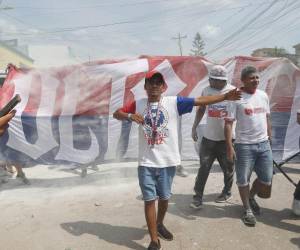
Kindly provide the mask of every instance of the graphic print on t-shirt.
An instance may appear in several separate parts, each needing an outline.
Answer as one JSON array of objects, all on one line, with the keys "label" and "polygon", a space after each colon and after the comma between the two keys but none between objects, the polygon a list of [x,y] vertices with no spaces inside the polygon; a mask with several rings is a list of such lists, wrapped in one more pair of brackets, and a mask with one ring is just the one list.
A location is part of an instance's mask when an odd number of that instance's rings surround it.
[{"label": "graphic print on t-shirt", "polygon": [[257,107],[255,108],[245,108],[244,111],[246,115],[251,115],[249,116],[256,114],[262,113],[266,113],[267,111],[262,107]]},{"label": "graphic print on t-shirt", "polygon": [[169,136],[167,126],[169,118],[166,109],[159,105],[153,106],[150,105],[148,109],[147,107],[143,113],[144,120],[144,124],[143,127],[145,139],[147,140],[148,145],[162,144],[164,142],[164,138],[168,137]]},{"label": "graphic print on t-shirt", "polygon": [[226,105],[218,104],[214,104],[212,105],[208,105],[208,117],[222,118],[227,116],[228,114],[227,107]]}]

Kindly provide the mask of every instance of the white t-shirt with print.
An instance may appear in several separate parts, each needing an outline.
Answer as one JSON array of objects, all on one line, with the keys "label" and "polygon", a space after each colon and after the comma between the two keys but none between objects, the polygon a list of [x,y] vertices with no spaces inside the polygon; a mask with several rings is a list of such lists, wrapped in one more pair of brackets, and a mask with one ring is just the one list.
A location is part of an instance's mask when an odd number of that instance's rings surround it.
[{"label": "white t-shirt with print", "polygon": [[[224,119],[228,114],[228,105],[229,101],[224,101],[219,103],[207,105],[206,108],[206,115],[207,113],[206,124],[204,130],[203,136],[208,139],[210,140],[217,141],[223,141],[225,140],[224,131]],[[235,87],[229,84],[226,84],[223,89],[219,90],[213,88],[209,86],[204,89],[201,96],[205,96],[218,95],[226,93],[231,90],[235,88]],[[234,140],[235,137],[235,122],[233,125],[233,132],[232,136]]]},{"label": "white t-shirt with print", "polygon": [[242,96],[241,100],[230,103],[229,114],[226,119],[232,120],[236,120],[236,138],[235,142],[245,144],[252,144],[257,143],[268,140],[267,127],[267,120],[266,115],[270,113],[269,103],[269,99],[267,95],[264,91],[257,89],[254,94],[249,94],[242,91]]},{"label": "white t-shirt with print", "polygon": [[[173,96],[162,97],[161,102],[149,103],[147,98],[136,101],[136,112],[140,114],[144,117],[144,124],[139,126],[139,155],[138,164],[141,166],[160,168],[179,165],[181,161],[179,149],[179,138],[178,133],[179,129],[180,115],[189,112],[191,112],[194,105],[194,98],[183,98],[183,101],[178,101],[178,97]],[[153,130],[151,127],[152,122],[157,121],[157,135],[153,144]],[[158,121],[156,118],[157,114],[159,117]]]}]

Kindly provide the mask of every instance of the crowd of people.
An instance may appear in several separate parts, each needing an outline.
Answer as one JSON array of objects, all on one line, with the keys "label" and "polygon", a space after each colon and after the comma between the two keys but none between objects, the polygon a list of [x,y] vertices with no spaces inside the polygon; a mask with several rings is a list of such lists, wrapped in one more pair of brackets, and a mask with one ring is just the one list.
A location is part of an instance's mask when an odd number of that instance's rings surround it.
[{"label": "crowd of people", "polygon": [[[226,68],[220,65],[214,65],[210,71],[209,76],[209,86],[204,89],[201,96],[194,98],[175,96],[162,96],[167,86],[162,74],[156,71],[152,71],[146,74],[144,88],[147,94],[147,98],[129,103],[115,111],[114,116],[117,120],[136,122],[139,126],[138,179],[144,202],[144,212],[151,240],[148,249],[153,250],[161,249],[160,238],[171,241],[174,236],[164,224],[164,220],[168,207],[168,202],[171,196],[172,183],[176,170],[176,166],[180,166],[180,124],[181,116],[192,111],[194,106],[198,106],[192,130],[192,137],[194,141],[198,140],[196,129],[205,112],[207,113],[207,121],[204,131],[199,153],[200,159],[200,166],[194,186],[195,194],[190,205],[194,210],[202,207],[204,190],[213,162],[217,159],[224,175],[224,187],[215,202],[225,202],[232,198],[231,190],[234,176],[234,168],[236,173],[236,180],[244,210],[242,217],[243,224],[254,227],[256,223],[256,217],[260,212],[260,207],[256,201],[256,196],[268,199],[271,195],[271,189],[273,170],[271,144],[271,130],[269,100],[267,94],[258,89],[259,75],[256,67],[246,66],[241,73],[242,88],[238,89],[228,84]],[[254,170],[257,176],[250,189],[250,178]],[[158,204],[156,212],[156,200]]]},{"label": "crowd of people", "polygon": [[[269,100],[267,94],[263,91],[258,89],[259,81],[259,73],[255,67],[247,66],[241,72],[242,87],[238,89],[228,83],[227,69],[220,65],[214,65],[209,72],[209,85],[203,91],[201,96],[195,98],[175,96],[164,96],[163,93],[167,86],[162,74],[156,71],[151,71],[146,74],[144,88],[148,97],[128,103],[114,112],[113,117],[126,123],[126,121],[139,124],[138,180],[144,202],[144,212],[151,240],[148,249],[152,250],[161,249],[160,238],[171,241],[174,236],[164,224],[164,220],[168,207],[173,179],[177,171],[182,176],[188,176],[181,164],[181,116],[192,111],[194,106],[198,106],[191,133],[193,141],[198,141],[197,127],[206,112],[207,118],[199,150],[200,165],[194,185],[194,193],[190,205],[194,210],[203,207],[203,196],[206,183],[212,166],[215,160],[218,161],[224,176],[224,187],[216,198],[215,202],[226,202],[232,198],[231,190],[233,185],[234,171],[236,175],[236,181],[244,211],[241,218],[245,225],[256,226],[256,216],[260,214],[260,208],[255,197],[270,198],[272,185],[273,169],[271,142],[271,130]],[[0,136],[4,133],[15,114],[12,110],[10,113],[0,118]],[[21,177],[25,184],[30,184],[19,164],[12,164],[16,167],[17,177]],[[250,186],[250,180],[253,170],[256,174],[256,178]],[[1,167],[11,171],[12,165],[5,164]],[[87,168],[82,169],[84,176]]]}]

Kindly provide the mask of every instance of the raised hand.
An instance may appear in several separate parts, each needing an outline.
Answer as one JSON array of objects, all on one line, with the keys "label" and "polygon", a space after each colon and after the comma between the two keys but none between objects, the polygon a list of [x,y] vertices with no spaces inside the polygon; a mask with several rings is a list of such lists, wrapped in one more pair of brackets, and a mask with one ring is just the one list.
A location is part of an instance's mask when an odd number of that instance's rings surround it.
[{"label": "raised hand", "polygon": [[241,90],[240,90],[236,88],[232,90],[231,90],[225,94],[225,100],[232,100],[232,101],[236,100],[240,100],[241,98],[241,94],[242,94]]}]

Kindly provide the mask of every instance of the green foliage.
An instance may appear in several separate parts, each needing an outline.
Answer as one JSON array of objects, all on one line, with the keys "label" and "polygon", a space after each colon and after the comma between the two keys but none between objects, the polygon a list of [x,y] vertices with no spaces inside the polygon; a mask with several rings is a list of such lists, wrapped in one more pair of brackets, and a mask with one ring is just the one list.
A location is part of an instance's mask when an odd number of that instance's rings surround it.
[{"label": "green foliage", "polygon": [[192,45],[193,49],[192,47],[190,55],[193,56],[204,56],[207,54],[204,51],[205,44],[199,32],[197,32],[194,38]]}]

